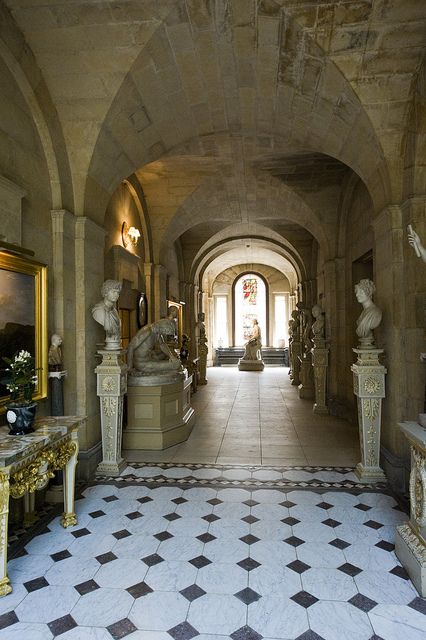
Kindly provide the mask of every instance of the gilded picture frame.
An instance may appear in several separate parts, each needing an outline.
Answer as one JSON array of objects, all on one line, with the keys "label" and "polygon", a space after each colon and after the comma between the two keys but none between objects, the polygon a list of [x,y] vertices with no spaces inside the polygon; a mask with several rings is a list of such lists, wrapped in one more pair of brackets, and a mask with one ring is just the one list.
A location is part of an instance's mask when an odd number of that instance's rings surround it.
[{"label": "gilded picture frame", "polygon": [[[37,381],[32,399],[37,400],[47,397],[48,381],[47,296],[47,269],[45,265],[6,251],[0,251],[0,357],[13,357],[16,352],[23,349],[29,351],[35,358],[35,366],[37,370]],[[0,411],[4,411],[4,406],[9,398],[9,393],[4,386],[0,384]],[[0,359],[0,369],[7,365]]]}]

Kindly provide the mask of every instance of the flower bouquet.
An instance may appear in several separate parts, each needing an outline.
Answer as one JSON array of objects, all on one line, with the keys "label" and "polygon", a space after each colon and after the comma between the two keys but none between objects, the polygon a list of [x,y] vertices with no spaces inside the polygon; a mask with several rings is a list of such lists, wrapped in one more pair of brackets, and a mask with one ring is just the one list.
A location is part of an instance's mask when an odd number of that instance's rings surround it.
[{"label": "flower bouquet", "polygon": [[21,435],[33,431],[32,424],[35,418],[36,404],[32,399],[33,394],[37,378],[35,364],[35,360],[28,351],[21,350],[12,358],[2,357],[3,361],[8,365],[3,371],[4,374],[0,381],[7,388],[10,393],[10,400],[6,405],[7,412],[6,416],[10,429],[9,433],[13,435]]}]

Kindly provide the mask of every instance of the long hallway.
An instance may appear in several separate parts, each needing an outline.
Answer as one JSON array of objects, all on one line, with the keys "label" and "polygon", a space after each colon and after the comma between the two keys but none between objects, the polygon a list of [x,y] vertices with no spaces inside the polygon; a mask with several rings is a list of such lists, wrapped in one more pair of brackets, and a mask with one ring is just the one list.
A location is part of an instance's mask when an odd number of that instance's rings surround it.
[{"label": "long hallway", "polygon": [[319,416],[312,412],[313,401],[299,399],[297,388],[291,386],[287,368],[267,366],[263,372],[241,372],[235,367],[208,368],[208,386],[199,387],[191,402],[196,412],[196,424],[187,442],[163,451],[126,451],[125,458],[135,461],[171,461],[176,462],[233,464],[354,466],[360,460],[358,430],[346,421],[330,416]]}]

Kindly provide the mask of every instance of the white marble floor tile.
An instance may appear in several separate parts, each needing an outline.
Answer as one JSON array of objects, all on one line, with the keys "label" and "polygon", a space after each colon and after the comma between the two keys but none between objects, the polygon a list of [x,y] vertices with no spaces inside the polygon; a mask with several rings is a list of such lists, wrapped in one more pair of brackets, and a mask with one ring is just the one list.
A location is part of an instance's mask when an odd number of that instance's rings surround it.
[{"label": "white marble floor tile", "polygon": [[263,565],[249,572],[249,587],[263,596],[272,596],[278,594],[283,598],[288,598],[297,593],[302,589],[301,578],[297,573],[282,565]]},{"label": "white marble floor tile", "polygon": [[262,540],[274,540],[281,541],[291,536],[292,534],[292,527],[277,520],[261,520],[251,525],[250,533]]},{"label": "white marble floor tile", "polygon": [[222,489],[217,492],[217,498],[225,502],[229,501],[230,502],[243,502],[250,499],[250,491],[245,489],[231,488],[225,488],[227,489]]},{"label": "white marble floor tile", "polygon": [[137,534],[132,535],[121,539],[119,539],[114,546],[114,554],[119,558],[128,558],[139,559],[156,553],[160,543],[159,540],[151,535]]},{"label": "white marble floor tile", "polygon": [[163,531],[168,528],[169,524],[168,521],[158,514],[157,516],[146,516],[127,521],[124,526],[118,528],[118,530],[125,529],[132,533],[148,535],[154,535]]},{"label": "white marble floor tile", "polygon": [[389,571],[399,564],[399,562],[393,552],[389,552],[375,546],[359,544],[354,544],[343,550],[346,561],[364,570],[375,571]]},{"label": "white marble floor tile", "polygon": [[203,543],[192,536],[176,536],[170,539],[163,541],[158,547],[157,552],[163,559],[172,561],[176,560],[188,561],[202,554],[204,545]]},{"label": "white marble floor tile", "polygon": [[[327,543],[335,539],[337,535],[337,529],[318,522],[303,522],[303,521],[293,526],[293,535],[298,537],[307,542],[320,542]],[[339,535],[340,537],[340,530]]]},{"label": "white marble floor tile", "polygon": [[135,600],[128,617],[135,625],[139,629],[143,629],[155,631],[165,631],[172,628],[185,621],[188,612],[189,602],[180,593],[166,592],[159,592],[150,593],[142,598]]},{"label": "white marble floor tile", "polygon": [[78,625],[94,627],[106,627],[118,621],[127,617],[135,599],[126,591],[114,588],[104,588],[96,590],[81,597],[75,606],[71,611],[72,616]]},{"label": "white marble floor tile", "polygon": [[[251,509],[251,513],[253,516],[262,520],[274,520],[279,521],[284,518],[289,517],[289,509],[279,504],[267,503],[255,505]],[[285,501],[285,496],[283,496],[283,501]]]},{"label": "white marble floor tile", "polygon": [[116,538],[110,534],[104,535],[101,533],[93,534],[92,534],[76,538],[68,548],[69,552],[74,556],[88,558],[97,556],[111,551],[117,542]]},{"label": "white marble floor tile", "polygon": [[43,555],[49,555],[68,548],[75,540],[75,538],[72,534],[62,530],[39,535],[32,539],[25,547],[26,551],[30,554]]},{"label": "white marble floor tile", "polygon": [[367,512],[368,519],[376,521],[385,525],[391,525],[395,526],[401,524],[405,522],[409,519],[407,514],[395,509],[373,508]]},{"label": "white marble floor tile", "polygon": [[346,524],[344,523],[335,530],[338,537],[352,544],[358,543],[361,544],[375,545],[381,538],[380,533],[376,530],[364,525],[352,524]]},{"label": "white marble floor tile", "polygon": [[260,489],[252,491],[252,499],[260,503],[265,504],[271,503],[272,504],[278,504],[286,500],[285,493],[272,489]]},{"label": "white marble floor tile", "polygon": [[13,591],[5,597],[0,598],[0,615],[13,610],[24,600],[28,593],[27,589],[22,584],[18,583],[13,584],[11,574],[8,570],[8,574],[13,586]]},{"label": "white marble floor tile", "polygon": [[174,535],[195,537],[207,532],[209,527],[209,523],[205,520],[199,517],[185,517],[172,521],[168,526],[167,530]]},{"label": "white marble floor tile", "polygon": [[[357,504],[364,502],[359,498],[361,497],[345,492],[329,491],[322,494],[322,499],[326,502],[330,503],[334,506],[347,507],[353,507]],[[346,479],[346,475],[338,474],[334,474],[339,476],[338,482]],[[323,472],[325,476],[331,472]],[[318,477],[316,473],[314,477]]]},{"label": "white marble floor tile", "polygon": [[[328,510],[323,509],[318,507],[314,505],[298,505],[289,508],[289,515],[306,523],[311,523],[315,522],[320,523],[330,517]],[[320,502],[323,498],[320,496],[318,496]]]},{"label": "white marble floor tile", "polygon": [[215,489],[204,487],[195,487],[193,488],[187,489],[182,492],[182,496],[187,499],[193,501],[207,501],[217,497],[217,492]]},{"label": "white marble floor tile", "polygon": [[53,636],[47,624],[28,623],[24,622],[19,622],[14,625],[0,630],[0,640],[49,640],[53,638]]},{"label": "white marble floor tile", "polygon": [[391,508],[398,505],[396,501],[392,496],[385,495],[381,493],[370,492],[366,492],[359,495],[358,497],[360,502],[373,507],[380,507]]},{"label": "white marble floor tile", "polygon": [[[155,591],[179,591],[195,583],[197,575],[197,569],[190,563],[182,561],[165,561],[150,567],[145,577],[145,582]],[[203,569],[204,572],[208,567]]]},{"label": "white marble floor tile", "polygon": [[348,561],[343,552],[339,549],[327,543],[313,542],[308,542],[299,546],[296,551],[298,559],[311,567],[326,568],[336,568],[344,564]]},{"label": "white marble floor tile", "polygon": [[357,594],[358,590],[353,578],[338,570],[325,568],[311,568],[302,574],[301,578],[303,589],[320,600],[343,601],[345,602]]},{"label": "white marble floor tile", "polygon": [[92,579],[99,569],[99,564],[97,560],[93,558],[70,557],[57,562],[46,572],[45,577],[50,585],[71,585],[73,586]]},{"label": "white marble floor tile", "polygon": [[[7,566],[9,578],[13,584],[22,583],[45,575],[46,572],[54,563],[53,559],[48,555],[25,555],[14,559],[10,560]],[[0,603],[4,601],[1,599]]]},{"label": "white marble floor tile", "polygon": [[124,529],[128,527],[129,520],[121,515],[112,515],[110,516],[107,515],[96,518],[92,518],[91,522],[86,525],[86,528],[94,534],[111,534],[119,530]]},{"label": "white marble floor tile", "polygon": [[193,472],[193,476],[198,479],[212,479],[220,477],[222,474],[222,470],[219,468],[213,469],[215,468],[201,468],[203,469],[198,469],[194,471]]},{"label": "white marble floor tile", "polygon": [[215,505],[213,509],[213,513],[218,516],[222,518],[240,519],[245,517],[250,514],[250,507],[242,503],[230,502],[224,502],[221,504]]},{"label": "white marble floor tile", "polygon": [[234,631],[246,625],[247,611],[247,606],[245,605],[232,595],[214,594],[206,594],[206,595],[192,602],[188,614],[188,622],[201,633],[230,635]]},{"label": "white marble floor tile", "polygon": [[240,538],[249,534],[250,532],[250,525],[243,521],[234,519],[223,518],[211,523],[209,529],[209,533],[219,538]]},{"label": "white marble floor tile", "polygon": [[56,585],[45,587],[32,592],[16,607],[15,612],[21,622],[25,622],[48,623],[69,613],[80,598],[78,593],[72,586],[61,586]]},{"label": "white marble floor tile", "polygon": [[186,517],[203,517],[213,512],[213,506],[204,501],[199,501],[191,500],[186,503],[180,504],[175,508],[175,512],[181,516]]},{"label": "white marble floor tile", "polygon": [[368,616],[350,603],[322,601],[316,603],[308,609],[309,622],[312,630],[327,640],[369,640],[374,633]]},{"label": "white marble floor tile", "polygon": [[[148,566],[143,562],[136,558],[118,558],[101,566],[95,576],[95,580],[100,587],[105,587],[119,589],[125,589],[144,580],[148,570]],[[141,550],[141,558],[144,552]]]},{"label": "white marble floor tile", "polygon": [[376,634],[386,640],[399,640],[403,639],[410,640],[423,640],[426,636],[426,616],[423,614],[410,608],[400,606],[396,604],[392,605],[387,604],[375,607],[369,614],[370,620]]},{"label": "white marble floor tile", "polygon": [[234,594],[246,588],[248,584],[248,573],[237,565],[232,565],[224,563],[216,562],[205,567],[198,572],[196,582],[202,589],[208,593],[223,594]]},{"label": "white marble floor tile", "polygon": [[260,563],[267,565],[277,566],[289,564],[289,563],[297,559],[296,550],[294,547],[283,542],[275,541],[262,540],[253,545],[250,546],[250,557]]},{"label": "white marble floor tile", "polygon": [[306,505],[310,505],[314,506],[321,502],[322,498],[320,494],[307,490],[308,491],[297,490],[287,491],[286,499],[296,504],[301,506]]},{"label": "white marble floor tile", "polygon": [[230,538],[219,538],[212,541],[205,545],[203,552],[212,562],[230,563],[235,564],[249,556],[247,545],[238,539]]},{"label": "white marble floor tile", "polygon": [[284,599],[279,595],[264,597],[250,605],[248,609],[248,625],[256,631],[265,637],[285,639],[295,638],[308,630],[308,622],[306,610],[301,607],[292,601]]},{"label": "white marble floor tile", "polygon": [[[360,525],[370,520],[370,512],[363,511],[352,507],[347,507],[337,506],[331,508],[327,510],[327,517],[331,518],[341,523],[345,523],[347,525],[352,523]],[[335,529],[338,531],[338,528]]]},{"label": "white marble floor tile", "polygon": [[[141,630],[137,630],[132,633],[126,636],[126,640],[170,640],[171,636],[167,633],[162,631],[153,631]],[[108,640],[111,640],[111,636],[109,636]],[[201,638],[197,635],[197,639]]]},{"label": "white marble floor tile", "polygon": [[407,604],[413,600],[418,595],[411,582],[383,570],[384,571],[364,571],[354,578],[360,593],[381,604]]},{"label": "white marble floor tile", "polygon": [[78,626],[64,633],[59,636],[60,640],[111,640],[111,635],[107,629],[96,627]]}]

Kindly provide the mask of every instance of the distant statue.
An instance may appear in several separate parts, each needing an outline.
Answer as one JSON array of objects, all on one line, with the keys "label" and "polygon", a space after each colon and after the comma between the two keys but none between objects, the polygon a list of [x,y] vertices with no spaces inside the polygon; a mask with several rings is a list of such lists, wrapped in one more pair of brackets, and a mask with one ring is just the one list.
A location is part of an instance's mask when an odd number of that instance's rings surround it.
[{"label": "distant statue", "polygon": [[189,346],[190,338],[187,334],[183,334],[182,337],[182,343],[179,354],[180,359],[183,364],[186,364],[187,361],[189,356]]},{"label": "distant statue", "polygon": [[319,340],[324,339],[325,335],[324,336],[325,324],[324,315],[322,309],[319,305],[314,305],[312,309],[312,315],[315,320],[312,325],[312,332],[315,340]]},{"label": "distant statue", "polygon": [[130,342],[128,348],[128,365],[130,373],[133,375],[140,373],[158,373],[176,370],[177,371],[182,370],[181,362],[177,356],[170,349],[165,340],[166,336],[174,335],[175,331],[175,325],[174,320],[166,317],[155,322],[140,329]]},{"label": "distant statue", "polygon": [[96,304],[91,310],[93,318],[104,327],[106,335],[105,344],[105,349],[113,350],[121,348],[121,321],[117,311],[116,304],[120,294],[122,286],[121,282],[113,280],[106,280],[101,287],[101,293],[103,300]]},{"label": "distant statue", "polygon": [[382,319],[382,311],[372,302],[372,297],[376,289],[374,283],[368,279],[362,279],[359,283],[355,285],[355,294],[358,302],[362,304],[363,310],[357,321],[356,333],[360,339],[360,346],[363,348],[374,348],[374,340],[372,331],[378,327]]},{"label": "distant statue", "polygon": [[291,319],[290,319],[288,324],[289,328],[289,342],[295,340],[297,340],[298,333],[299,317],[299,313],[296,309],[291,312]]},{"label": "distant statue", "polygon": [[410,224],[407,228],[408,230],[408,240],[410,244],[414,249],[417,257],[421,257],[426,264],[426,248],[422,244],[419,236],[414,230]]},{"label": "distant statue", "polygon": [[49,348],[48,355],[48,365],[49,371],[63,371],[62,351],[61,347],[62,341],[62,337],[56,333],[51,336],[51,344]]},{"label": "distant statue", "polygon": [[253,319],[253,326],[251,334],[249,340],[245,344],[245,352],[241,360],[261,360],[261,331],[257,319]]},{"label": "distant statue", "polygon": [[312,319],[312,315],[310,309],[303,309],[301,319],[302,317],[302,335],[303,349],[305,353],[310,355],[310,351],[313,346],[313,343],[311,337]]}]

